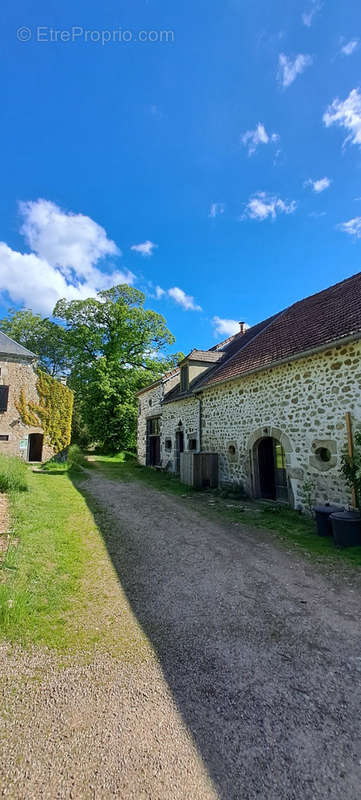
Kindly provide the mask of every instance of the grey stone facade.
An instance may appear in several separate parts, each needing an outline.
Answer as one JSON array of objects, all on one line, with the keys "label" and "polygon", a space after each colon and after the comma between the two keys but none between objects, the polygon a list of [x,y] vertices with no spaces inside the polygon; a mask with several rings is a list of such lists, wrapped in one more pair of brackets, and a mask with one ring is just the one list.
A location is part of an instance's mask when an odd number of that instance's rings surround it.
[{"label": "grey stone facade", "polygon": [[[34,434],[43,434],[42,427],[27,426],[22,422],[19,412],[16,407],[16,402],[18,402],[21,389],[23,386],[28,401],[38,403],[39,399],[36,388],[37,376],[35,369],[36,361],[19,355],[0,354],[0,386],[9,387],[6,411],[0,411],[0,452],[5,454],[20,457],[28,461],[29,449],[29,435]],[[53,456],[53,450],[46,442],[44,437],[41,456],[41,460],[45,461]]]},{"label": "grey stone facade", "polygon": [[197,450],[219,453],[219,479],[221,484],[242,484],[251,497],[260,495],[257,455],[257,447],[262,437],[271,437],[281,443],[285,454],[289,501],[296,507],[304,506],[303,485],[306,480],[312,480],[315,501],[343,503],[350,502],[350,494],[342,479],[340,471],[341,456],[347,442],[345,414],[350,411],[354,428],[361,424],[361,341],[356,341],[343,346],[331,347],[320,352],[220,384],[205,386],[199,393],[173,402],[163,402],[164,390],[162,383],[141,394],[139,398],[138,441],[138,458],[141,463],[146,464],[146,421],[150,413],[161,417],[161,466],[175,471],[175,438],[178,430],[183,430],[186,451],[190,440],[197,440]]}]

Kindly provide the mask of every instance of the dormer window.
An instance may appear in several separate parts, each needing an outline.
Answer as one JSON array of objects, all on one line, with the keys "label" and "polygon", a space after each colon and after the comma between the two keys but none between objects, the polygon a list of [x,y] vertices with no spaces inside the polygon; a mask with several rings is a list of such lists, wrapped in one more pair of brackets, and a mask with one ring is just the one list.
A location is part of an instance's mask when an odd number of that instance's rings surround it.
[{"label": "dormer window", "polygon": [[188,384],[189,380],[188,375],[188,365],[186,365],[181,367],[180,374],[180,387],[182,392],[184,392],[188,390]]}]

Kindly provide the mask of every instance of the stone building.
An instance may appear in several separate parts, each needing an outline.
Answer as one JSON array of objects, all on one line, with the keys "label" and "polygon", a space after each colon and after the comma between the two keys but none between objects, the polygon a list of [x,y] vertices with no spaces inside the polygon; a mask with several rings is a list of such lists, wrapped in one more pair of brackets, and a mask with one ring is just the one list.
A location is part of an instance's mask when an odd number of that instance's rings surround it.
[{"label": "stone building", "polygon": [[[43,427],[39,424],[25,424],[19,409],[19,401],[22,390],[27,401],[36,405],[40,402],[37,388],[38,376],[36,369],[36,356],[24,347],[14,341],[4,333],[0,332],[0,452],[7,455],[18,456],[27,461],[36,462],[46,461],[56,453],[57,448],[50,443],[48,437],[44,435]],[[33,422],[41,421],[34,418]],[[69,392],[65,387],[65,391]]]},{"label": "stone building", "polygon": [[141,463],[165,468],[179,473],[182,451],[218,453],[219,485],[241,485],[249,495],[287,502],[297,507],[304,506],[305,483],[311,480],[314,500],[349,503],[350,495],[340,473],[341,456],[347,443],[346,414],[350,413],[353,429],[361,423],[361,273],[297,303],[248,329],[241,323],[239,332],[207,351],[193,350],[174,371],[139,393],[138,432],[138,458]]}]

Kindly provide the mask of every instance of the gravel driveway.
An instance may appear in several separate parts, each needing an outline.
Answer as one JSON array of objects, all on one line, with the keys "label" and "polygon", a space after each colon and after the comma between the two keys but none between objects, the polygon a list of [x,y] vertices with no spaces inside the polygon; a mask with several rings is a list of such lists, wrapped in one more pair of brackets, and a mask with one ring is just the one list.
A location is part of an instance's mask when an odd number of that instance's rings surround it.
[{"label": "gravel driveway", "polygon": [[361,698],[360,577],[349,570],[342,575],[318,569],[301,556],[282,547],[271,534],[232,525],[215,524],[187,506],[187,500],[175,498],[134,483],[115,483],[95,472],[84,486],[97,517],[111,558],[130,607],[122,612],[131,614],[148,637],[149,645],[134,664],[98,652],[89,664],[73,664],[36,650],[30,655],[3,649],[0,673],[15,694],[6,710],[4,733],[6,741],[0,775],[0,785],[7,786],[7,798],[92,798],[212,800],[280,800],[329,798],[358,799],[361,795]]}]

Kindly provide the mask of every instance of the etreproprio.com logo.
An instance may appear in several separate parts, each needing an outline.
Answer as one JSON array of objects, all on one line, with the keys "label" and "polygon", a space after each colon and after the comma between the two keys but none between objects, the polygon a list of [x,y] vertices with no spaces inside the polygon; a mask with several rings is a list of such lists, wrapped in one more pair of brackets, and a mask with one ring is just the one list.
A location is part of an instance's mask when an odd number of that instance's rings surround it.
[{"label": "etreproprio.com logo", "polygon": [[22,26],[17,29],[16,34],[18,41],[24,43],[28,42],[39,43],[71,43],[102,44],[100,45],[111,44],[144,43],[173,43],[175,39],[175,35],[173,30],[145,30],[133,31],[121,28],[107,29],[86,29],[81,26],[73,26],[68,29],[58,29],[47,26],[39,26],[32,28],[26,26]]}]

